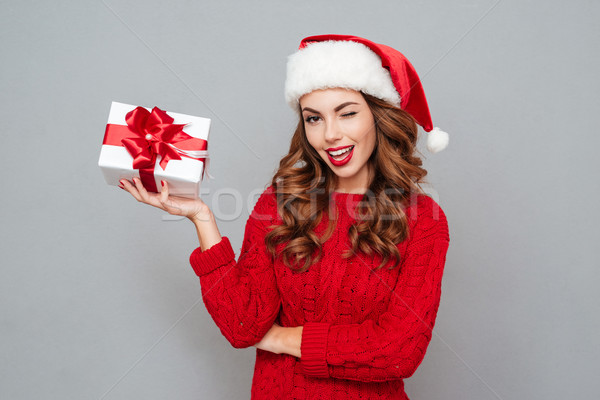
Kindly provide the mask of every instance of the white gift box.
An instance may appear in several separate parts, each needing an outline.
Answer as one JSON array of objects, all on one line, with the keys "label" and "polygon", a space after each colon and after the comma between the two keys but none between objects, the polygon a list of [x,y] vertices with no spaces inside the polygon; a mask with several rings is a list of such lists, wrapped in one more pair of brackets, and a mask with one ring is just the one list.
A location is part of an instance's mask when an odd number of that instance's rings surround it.
[{"label": "white gift box", "polygon": [[[180,154],[181,160],[170,159],[164,170],[160,165],[161,155],[157,154],[153,169],[151,168],[144,169],[142,179],[147,190],[151,187],[146,183],[153,182],[159,192],[161,187],[161,180],[168,181],[169,194],[194,199],[199,197],[200,183],[204,174],[205,164],[208,160],[207,147],[191,150],[183,150],[177,147],[177,142],[166,144]],[[106,182],[110,185],[118,186],[121,179],[128,179],[131,183],[134,176],[140,178],[140,170],[133,168],[134,158],[125,147],[114,140],[107,140],[109,130],[115,131],[114,126],[119,125],[116,129],[122,132],[131,132],[131,137],[141,140],[139,135],[127,129],[126,115],[131,111],[137,108],[137,106],[116,102],[112,102],[109,115],[106,133],[101,150],[98,164],[102,171]],[[167,115],[174,119],[173,124],[184,124],[183,132],[192,138],[201,139],[208,142],[211,119],[170,112],[166,111]],[[145,107],[149,111],[153,110]]]}]

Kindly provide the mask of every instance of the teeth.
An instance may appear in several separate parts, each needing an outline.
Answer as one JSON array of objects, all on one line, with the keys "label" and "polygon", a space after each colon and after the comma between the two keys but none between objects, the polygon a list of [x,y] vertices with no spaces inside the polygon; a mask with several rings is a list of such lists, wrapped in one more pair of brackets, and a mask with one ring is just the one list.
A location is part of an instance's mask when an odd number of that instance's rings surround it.
[{"label": "teeth", "polygon": [[338,156],[347,152],[351,150],[353,146],[350,146],[344,149],[334,151],[330,151],[329,154],[333,156]]}]

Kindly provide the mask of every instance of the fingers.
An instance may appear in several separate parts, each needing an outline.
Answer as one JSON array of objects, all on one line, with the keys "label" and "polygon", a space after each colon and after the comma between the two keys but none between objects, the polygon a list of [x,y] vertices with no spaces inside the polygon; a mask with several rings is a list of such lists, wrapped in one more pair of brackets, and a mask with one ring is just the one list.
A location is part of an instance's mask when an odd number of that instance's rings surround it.
[{"label": "fingers", "polygon": [[168,185],[166,181],[161,181],[162,186],[161,191],[158,198],[161,205],[163,209],[171,214],[176,215],[181,215],[181,209],[172,205],[172,200],[171,202],[169,198],[169,194]]},{"label": "fingers", "polygon": [[162,208],[160,202],[157,198],[158,195],[150,195],[144,187],[140,179],[136,177],[132,178],[134,184],[131,184],[128,180],[124,179],[120,180],[122,184],[124,189],[128,191],[137,201],[149,204],[158,208]]},{"label": "fingers", "polygon": [[141,202],[143,200],[142,199],[136,187],[127,180],[122,178],[119,182],[121,183],[122,187],[123,188],[127,191],[137,200]]},{"label": "fingers", "polygon": [[136,177],[133,177],[132,179],[137,189],[140,196],[144,202],[148,203],[148,193],[144,186],[143,185],[140,179]]},{"label": "fingers", "polygon": [[160,200],[161,204],[166,204],[169,195],[168,190],[167,183],[166,181],[161,181],[162,185],[162,186],[160,194]]},{"label": "fingers", "polygon": [[184,210],[177,206],[169,196],[169,192],[168,183],[165,181],[161,181],[161,191],[158,193],[149,193],[144,187],[140,179],[134,176],[133,180],[135,184],[131,184],[128,180],[123,179],[120,181],[123,188],[132,194],[132,195],[137,201],[152,205],[174,215],[184,215]]}]

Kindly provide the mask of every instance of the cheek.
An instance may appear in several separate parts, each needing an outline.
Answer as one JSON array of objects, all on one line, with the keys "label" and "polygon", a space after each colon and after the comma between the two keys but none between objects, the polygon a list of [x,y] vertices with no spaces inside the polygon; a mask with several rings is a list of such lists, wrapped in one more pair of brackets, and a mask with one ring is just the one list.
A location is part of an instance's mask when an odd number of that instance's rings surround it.
[{"label": "cheek", "polygon": [[311,130],[306,130],[306,138],[309,144],[318,151],[319,146],[318,135],[317,135]]},{"label": "cheek", "polygon": [[364,141],[364,145],[362,149],[364,159],[368,159],[370,157],[374,149],[376,141],[376,135],[374,131],[370,131]]}]

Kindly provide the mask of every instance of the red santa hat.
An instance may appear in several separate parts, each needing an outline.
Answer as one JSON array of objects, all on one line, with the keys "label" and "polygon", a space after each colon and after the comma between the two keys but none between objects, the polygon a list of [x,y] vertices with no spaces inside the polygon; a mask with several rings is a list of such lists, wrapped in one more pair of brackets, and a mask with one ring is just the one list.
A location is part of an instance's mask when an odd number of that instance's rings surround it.
[{"label": "red santa hat", "polygon": [[354,36],[332,34],[306,37],[301,42],[298,51],[288,57],[285,91],[286,102],[297,111],[300,97],[315,90],[339,87],[357,90],[383,100],[411,114],[417,122],[428,133],[427,147],[430,152],[435,153],[447,147],[449,140],[447,133],[432,125],[429,109],[421,82],[414,68],[405,56],[393,48]]}]

